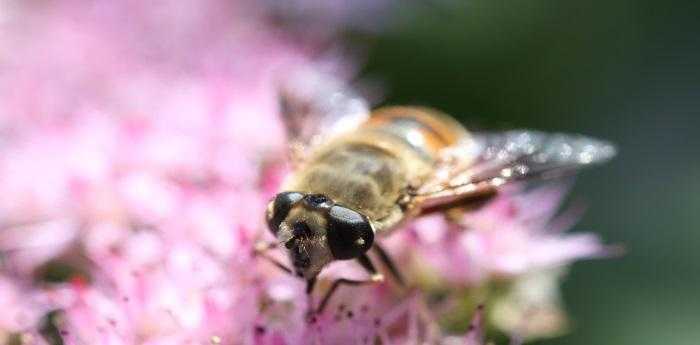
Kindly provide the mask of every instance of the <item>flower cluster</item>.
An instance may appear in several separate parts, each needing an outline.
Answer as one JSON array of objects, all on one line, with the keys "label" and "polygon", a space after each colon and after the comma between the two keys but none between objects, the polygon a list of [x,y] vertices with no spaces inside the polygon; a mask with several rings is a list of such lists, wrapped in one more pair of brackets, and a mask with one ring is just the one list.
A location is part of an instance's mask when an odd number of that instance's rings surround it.
[{"label": "flower cluster", "polygon": [[[0,193],[0,344],[306,344],[374,343],[393,344],[415,342],[479,344],[485,319],[502,331],[527,336],[557,332],[565,322],[556,297],[556,278],[562,267],[573,260],[598,254],[603,250],[593,235],[562,235],[566,222],[552,222],[563,193],[559,187],[501,197],[482,210],[453,224],[438,216],[422,219],[386,239],[387,246],[414,288],[402,288],[389,284],[340,290],[326,312],[309,321],[306,314],[310,302],[302,283],[251,254],[255,241],[269,236],[263,221],[264,209],[286,171],[280,162],[286,147],[283,128],[277,114],[277,83],[283,74],[302,69],[330,73],[340,79],[353,73],[347,62],[328,53],[318,58],[323,32],[304,42],[287,37],[269,13],[246,1],[91,2],[69,1],[56,2],[7,2],[0,13]],[[335,265],[322,275],[319,288],[327,287],[330,277],[363,274],[354,266],[344,263]],[[476,306],[486,302],[486,316]],[[471,327],[468,319],[478,310]]]}]

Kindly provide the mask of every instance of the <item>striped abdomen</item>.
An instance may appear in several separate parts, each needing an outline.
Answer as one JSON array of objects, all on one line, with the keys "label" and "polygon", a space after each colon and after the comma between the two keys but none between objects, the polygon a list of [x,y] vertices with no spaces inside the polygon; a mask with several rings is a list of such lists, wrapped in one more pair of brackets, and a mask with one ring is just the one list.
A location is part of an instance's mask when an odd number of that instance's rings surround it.
[{"label": "striped abdomen", "polygon": [[462,125],[450,117],[434,110],[426,108],[402,106],[395,106],[377,109],[363,127],[371,130],[383,132],[399,138],[414,149],[418,153],[433,161],[440,149],[453,145],[466,136],[467,132]]}]

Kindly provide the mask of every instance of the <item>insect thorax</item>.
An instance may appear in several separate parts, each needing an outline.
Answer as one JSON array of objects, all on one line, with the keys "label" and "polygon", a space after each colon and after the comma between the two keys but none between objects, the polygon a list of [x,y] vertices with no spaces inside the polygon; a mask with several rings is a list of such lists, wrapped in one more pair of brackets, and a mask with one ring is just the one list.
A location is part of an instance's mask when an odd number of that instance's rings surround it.
[{"label": "insect thorax", "polygon": [[376,220],[382,218],[392,209],[407,183],[409,177],[407,164],[392,152],[370,143],[347,140],[332,146],[320,152],[307,163],[304,168],[295,175],[287,189],[310,193],[316,193],[325,195],[337,203],[342,204],[361,212],[371,219]]},{"label": "insect thorax", "polygon": [[309,193],[325,194],[336,202],[352,208],[364,214],[373,221],[384,219],[396,212],[398,200],[402,197],[410,185],[420,184],[428,178],[432,172],[437,152],[442,148],[453,144],[465,135],[466,131],[456,122],[439,114],[434,114],[425,109],[409,107],[379,108],[366,123],[356,130],[317,148],[300,171],[295,174],[287,184],[286,189]]}]

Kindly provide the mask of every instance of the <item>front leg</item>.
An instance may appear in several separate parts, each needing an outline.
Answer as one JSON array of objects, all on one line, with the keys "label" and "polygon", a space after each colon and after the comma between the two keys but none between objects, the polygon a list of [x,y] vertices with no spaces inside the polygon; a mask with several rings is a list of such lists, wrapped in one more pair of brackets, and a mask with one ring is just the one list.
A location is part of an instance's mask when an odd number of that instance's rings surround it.
[{"label": "front leg", "polygon": [[[358,258],[360,264],[370,275],[370,279],[366,280],[354,280],[342,278],[334,281],[328,291],[326,292],[319,305],[314,312],[321,313],[326,307],[335,291],[342,285],[347,285],[356,286],[370,284],[380,283],[384,281],[384,276],[378,272],[367,255],[364,254]],[[277,247],[277,244],[273,242],[261,242],[255,244],[253,255],[262,257],[281,270],[289,274],[294,275],[292,270],[281,262],[267,254],[268,251]],[[309,302],[318,278],[314,277],[306,281],[306,293],[309,298]]]},{"label": "front leg", "polygon": [[377,243],[375,243],[373,247],[377,254],[380,260],[388,270],[391,275],[394,279],[400,286],[404,287],[406,286],[406,282],[398,268],[389,255],[382,247],[382,246]]},{"label": "front leg", "polygon": [[359,263],[370,273],[370,278],[366,280],[356,280],[341,278],[334,281],[322,300],[316,311],[318,313],[322,313],[330,300],[330,299],[337,289],[342,285],[358,286],[363,285],[380,283],[384,281],[384,277],[380,272],[379,274],[367,255],[364,254],[358,258]]},{"label": "front leg", "polygon": [[255,243],[253,253],[254,256],[259,256],[265,259],[272,264],[281,270],[289,274],[293,275],[293,271],[291,269],[268,254],[269,250],[276,248],[278,244],[274,242],[268,242],[260,241]]}]

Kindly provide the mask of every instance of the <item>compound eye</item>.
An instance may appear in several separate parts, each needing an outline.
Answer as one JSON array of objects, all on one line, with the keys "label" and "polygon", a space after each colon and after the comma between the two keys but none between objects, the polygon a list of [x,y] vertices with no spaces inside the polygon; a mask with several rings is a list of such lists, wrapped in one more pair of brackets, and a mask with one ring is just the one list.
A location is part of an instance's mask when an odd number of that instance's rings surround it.
[{"label": "compound eye", "polygon": [[276,236],[281,223],[287,216],[291,208],[305,196],[301,193],[297,192],[284,192],[277,195],[273,201],[272,200],[268,206],[267,215],[267,220],[270,231]]},{"label": "compound eye", "polygon": [[344,260],[356,258],[363,254],[372,247],[374,237],[374,233],[369,221],[364,215],[348,208],[336,205],[331,207],[328,214],[328,220],[327,239],[330,250],[334,257],[339,260]]}]

